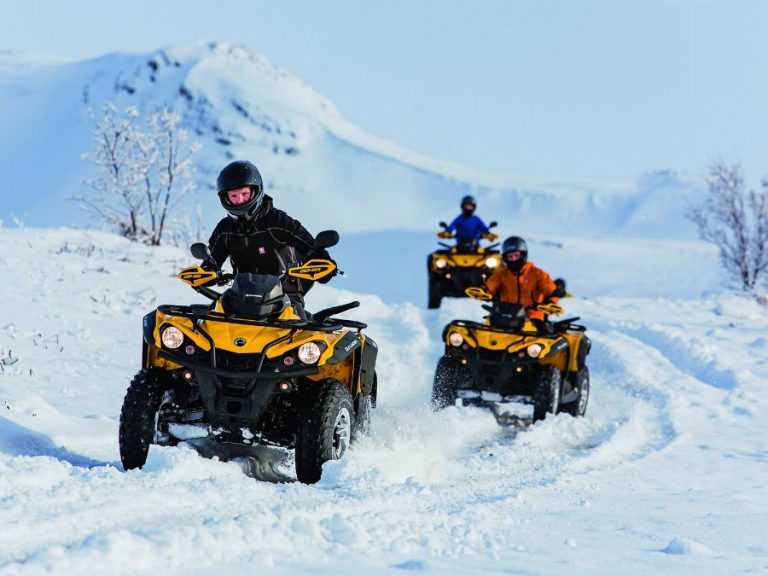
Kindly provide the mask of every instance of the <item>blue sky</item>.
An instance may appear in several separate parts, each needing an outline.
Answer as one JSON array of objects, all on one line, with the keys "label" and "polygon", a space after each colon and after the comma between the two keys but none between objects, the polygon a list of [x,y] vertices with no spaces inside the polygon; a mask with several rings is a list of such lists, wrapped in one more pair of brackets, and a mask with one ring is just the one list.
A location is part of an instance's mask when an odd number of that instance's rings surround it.
[{"label": "blue sky", "polygon": [[563,0],[381,0],[278,1],[274,0],[134,0],[127,2],[88,0],[29,0],[25,2],[4,2],[0,10],[0,50],[33,51],[81,58],[114,51],[142,52],[177,43],[200,39],[242,43],[300,77],[332,100],[347,118],[370,132],[422,153],[489,172],[528,177],[599,180],[633,178],[648,170],[671,169],[698,176],[715,157],[739,160],[756,176],[768,173],[768,1],[658,0],[567,1]]}]

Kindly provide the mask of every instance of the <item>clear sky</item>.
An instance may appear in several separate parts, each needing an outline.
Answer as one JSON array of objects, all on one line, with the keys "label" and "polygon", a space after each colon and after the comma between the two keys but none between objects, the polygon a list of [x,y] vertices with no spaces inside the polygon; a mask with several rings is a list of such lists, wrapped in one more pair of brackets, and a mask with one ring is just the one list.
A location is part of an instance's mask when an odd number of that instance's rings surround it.
[{"label": "clear sky", "polygon": [[3,0],[0,9],[0,49],[48,53],[80,58],[115,51],[146,52],[172,44],[200,39],[242,43],[306,81],[334,102],[346,118],[370,132],[427,155],[490,172],[526,177],[597,179],[632,178],[648,170],[672,169],[698,176],[715,157],[741,160],[749,172],[768,174],[768,0],[378,0],[65,0]]}]

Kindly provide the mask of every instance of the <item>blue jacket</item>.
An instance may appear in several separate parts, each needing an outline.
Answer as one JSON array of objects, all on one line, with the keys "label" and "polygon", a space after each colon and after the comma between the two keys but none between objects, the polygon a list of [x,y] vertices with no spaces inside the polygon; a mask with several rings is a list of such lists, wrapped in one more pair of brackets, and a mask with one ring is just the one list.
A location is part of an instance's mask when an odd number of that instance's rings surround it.
[{"label": "blue jacket", "polygon": [[481,238],[483,234],[488,233],[489,229],[483,221],[477,216],[464,217],[463,215],[458,215],[447,228],[447,232],[455,232],[456,239],[468,239],[477,240]]}]

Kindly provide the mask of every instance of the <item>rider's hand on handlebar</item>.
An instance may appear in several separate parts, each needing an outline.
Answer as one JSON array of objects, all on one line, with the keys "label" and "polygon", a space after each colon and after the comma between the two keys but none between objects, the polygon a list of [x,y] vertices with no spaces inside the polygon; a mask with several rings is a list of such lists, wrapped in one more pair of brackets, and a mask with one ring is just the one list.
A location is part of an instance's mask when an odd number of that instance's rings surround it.
[{"label": "rider's hand on handlebar", "polygon": [[498,240],[499,236],[500,235],[490,232],[483,234],[482,238],[488,241],[493,241]]},{"label": "rider's hand on handlebar", "polygon": [[233,274],[227,273],[221,273],[221,271],[218,275],[217,280],[217,284],[221,286],[226,284],[233,280],[234,276]]},{"label": "rider's hand on handlebar", "polygon": [[444,239],[449,239],[454,237],[453,233],[447,231],[443,231],[438,233],[437,234],[438,237]]}]

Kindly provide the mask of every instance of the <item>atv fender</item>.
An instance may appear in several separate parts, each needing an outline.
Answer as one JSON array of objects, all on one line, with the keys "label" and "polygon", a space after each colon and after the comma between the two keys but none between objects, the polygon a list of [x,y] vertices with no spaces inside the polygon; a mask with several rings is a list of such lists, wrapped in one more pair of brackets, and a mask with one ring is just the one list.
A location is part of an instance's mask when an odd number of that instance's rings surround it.
[{"label": "atv fender", "polygon": [[364,395],[372,395],[374,390],[375,372],[375,365],[378,352],[378,347],[375,341],[371,338],[366,336],[361,358],[359,379],[361,392]]},{"label": "atv fender", "polygon": [[143,333],[142,356],[142,367],[148,368],[150,346],[154,344],[154,339],[153,335],[155,330],[156,320],[156,312],[154,311],[143,316]]},{"label": "atv fender", "polygon": [[354,332],[348,332],[333,344],[333,352],[326,362],[326,363],[331,365],[340,363],[346,359],[351,354],[360,347],[361,343],[360,339]]}]

